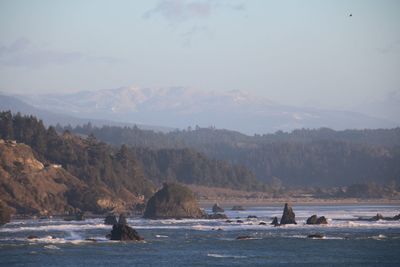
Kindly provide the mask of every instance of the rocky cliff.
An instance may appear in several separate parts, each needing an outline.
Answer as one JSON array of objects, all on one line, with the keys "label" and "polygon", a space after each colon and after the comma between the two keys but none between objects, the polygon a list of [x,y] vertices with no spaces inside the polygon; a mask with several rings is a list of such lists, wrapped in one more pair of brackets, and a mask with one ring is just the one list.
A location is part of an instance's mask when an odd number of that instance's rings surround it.
[{"label": "rocky cliff", "polygon": [[181,218],[203,218],[206,216],[203,211],[199,208],[198,204],[190,189],[182,185],[174,183],[164,184],[163,188],[154,194],[148,201],[144,215],[145,218],[156,219]]}]

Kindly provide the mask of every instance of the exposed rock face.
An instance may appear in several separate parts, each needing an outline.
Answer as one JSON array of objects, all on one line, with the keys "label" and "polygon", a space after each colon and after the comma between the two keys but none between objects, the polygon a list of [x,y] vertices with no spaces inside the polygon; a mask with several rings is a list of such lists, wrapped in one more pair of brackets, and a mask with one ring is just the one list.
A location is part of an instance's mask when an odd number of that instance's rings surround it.
[{"label": "exposed rock face", "polygon": [[154,194],[149,200],[146,206],[144,214],[144,218],[156,219],[181,218],[205,218],[206,214],[199,208],[198,204],[191,191],[187,187],[173,183],[168,184],[164,184],[163,188]]},{"label": "exposed rock face", "polygon": [[271,225],[278,226],[279,226],[278,218],[276,217],[274,217],[272,223],[271,221]]},{"label": "exposed rock face", "polygon": [[287,204],[289,203],[285,203],[285,205],[282,217],[280,223],[281,225],[290,224],[297,224],[295,220],[295,213],[293,211],[292,207]]},{"label": "exposed rock face", "polygon": [[224,209],[221,207],[220,207],[218,203],[215,203],[212,208],[212,211],[215,213],[219,213],[224,212]]},{"label": "exposed rock face", "polygon": [[104,224],[107,225],[113,225],[118,223],[115,215],[107,215],[104,221]]},{"label": "exposed rock face", "polygon": [[313,215],[307,219],[306,224],[311,225],[313,225],[318,224],[316,225],[322,224],[326,224],[328,223],[326,218],[324,216],[318,217],[316,216],[318,215]]},{"label": "exposed rock face", "polygon": [[112,240],[125,241],[140,241],[144,239],[134,230],[134,229],[127,225],[121,224],[115,224],[111,232],[111,236],[110,239]]}]

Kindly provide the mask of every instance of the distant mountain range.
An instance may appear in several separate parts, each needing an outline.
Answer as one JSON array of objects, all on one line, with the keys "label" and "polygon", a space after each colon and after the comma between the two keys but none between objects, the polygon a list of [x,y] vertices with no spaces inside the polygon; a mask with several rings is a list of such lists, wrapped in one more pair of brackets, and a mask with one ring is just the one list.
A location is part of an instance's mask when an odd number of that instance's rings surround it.
[{"label": "distant mountain range", "polygon": [[64,126],[69,125],[74,126],[86,124],[90,122],[94,126],[101,126],[106,125],[111,126],[132,127],[135,125],[142,129],[147,130],[152,130],[156,131],[167,132],[172,130],[171,128],[146,125],[138,125],[134,123],[124,122],[119,122],[110,120],[98,119],[89,118],[84,116],[74,116],[60,110],[54,112],[53,109],[47,109],[44,107],[39,106],[37,107],[30,105],[25,102],[17,97],[5,95],[0,93],[0,111],[5,111],[9,110],[14,113],[18,112],[24,115],[31,115],[36,116],[42,120],[46,126],[59,124]]},{"label": "distant mountain range", "polygon": [[212,126],[239,131],[248,134],[274,132],[278,130],[288,131],[300,128],[312,128],[329,127],[337,130],[348,129],[379,128],[396,127],[396,123],[386,120],[355,112],[289,106],[279,104],[262,97],[255,96],[239,91],[222,92],[208,91],[202,91],[181,87],[155,88],[123,87],[122,88],[96,91],[84,91],[76,93],[66,94],[22,95],[15,96],[36,108],[70,116],[78,118],[86,118],[124,123],[165,126],[175,128],[184,128],[197,125],[204,127]]}]

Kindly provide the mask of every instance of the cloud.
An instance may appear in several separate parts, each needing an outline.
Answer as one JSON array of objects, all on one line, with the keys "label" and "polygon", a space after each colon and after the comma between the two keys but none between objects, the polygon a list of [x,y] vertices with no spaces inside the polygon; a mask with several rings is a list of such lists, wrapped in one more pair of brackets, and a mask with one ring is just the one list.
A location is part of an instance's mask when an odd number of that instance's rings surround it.
[{"label": "cloud", "polygon": [[27,39],[25,38],[20,38],[8,45],[0,45],[0,66],[15,67],[21,67],[36,68],[51,65],[64,65],[81,62],[101,62],[109,64],[118,61],[114,59],[106,57],[94,57],[83,54],[79,52],[69,51],[60,51],[39,47]]},{"label": "cloud", "polygon": [[242,11],[245,10],[244,4],[235,0],[160,0],[155,6],[143,14],[143,19],[150,19],[154,17],[161,17],[167,21],[172,28],[177,29],[178,33],[183,40],[182,46],[190,48],[193,38],[199,35],[203,35],[212,36],[212,30],[208,28],[206,21],[208,18],[224,10]]},{"label": "cloud", "polygon": [[215,0],[161,0],[155,7],[151,9],[144,13],[143,18],[150,18],[157,15],[161,16],[171,23],[181,22],[193,19],[204,19],[209,17],[219,9],[245,10],[244,4],[240,3],[238,4],[231,1]]}]

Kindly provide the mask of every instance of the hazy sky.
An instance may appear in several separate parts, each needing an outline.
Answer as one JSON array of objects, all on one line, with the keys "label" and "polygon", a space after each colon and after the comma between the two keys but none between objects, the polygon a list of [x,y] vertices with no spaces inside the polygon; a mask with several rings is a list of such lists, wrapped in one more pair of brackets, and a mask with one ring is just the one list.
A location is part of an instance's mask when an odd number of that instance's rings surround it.
[{"label": "hazy sky", "polygon": [[244,90],[286,104],[344,107],[381,98],[392,92],[400,90],[400,1],[368,0],[296,1],[237,0],[205,1],[196,0],[94,1],[38,1],[0,0],[0,91],[11,93],[71,92],[75,91],[105,89],[133,85],[146,87],[159,86],[186,86],[207,90]]}]

